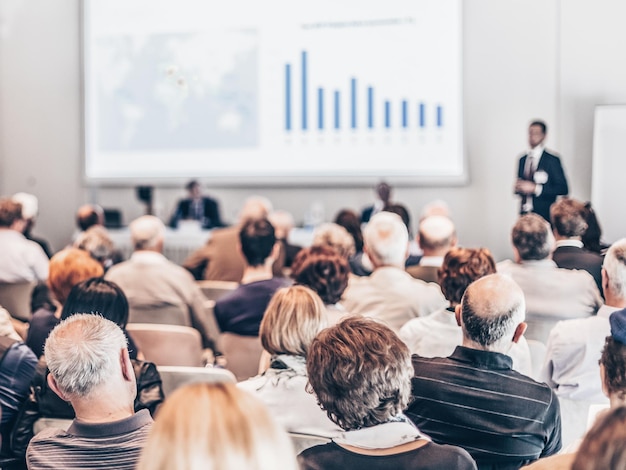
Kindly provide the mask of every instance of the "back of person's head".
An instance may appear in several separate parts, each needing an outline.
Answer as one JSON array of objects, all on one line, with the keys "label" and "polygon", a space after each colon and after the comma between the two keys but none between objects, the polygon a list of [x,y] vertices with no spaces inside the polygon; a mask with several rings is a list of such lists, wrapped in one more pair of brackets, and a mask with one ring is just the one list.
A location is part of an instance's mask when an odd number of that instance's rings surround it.
[{"label": "back of person's head", "polygon": [[126,339],[121,329],[114,323],[98,315],[84,314],[74,315],[58,324],[51,332],[45,344],[45,357],[48,368],[60,391],[68,398],[86,398],[94,395],[100,388],[121,375],[121,364],[122,352],[127,346]]},{"label": "back of person's head", "polygon": [[243,255],[248,265],[253,266],[262,266],[270,256],[277,240],[275,234],[272,224],[266,219],[250,219],[244,223],[240,230],[239,237]]},{"label": "back of person's head", "polygon": [[340,301],[349,281],[350,268],[347,260],[331,247],[325,246],[313,246],[301,250],[296,256],[292,264],[292,277],[296,283],[309,287],[319,295],[325,304],[334,304]]},{"label": "back of person's head", "polygon": [[621,402],[626,402],[626,308],[612,313],[609,318],[611,334],[606,337],[604,346],[599,363],[601,367],[604,393],[609,397],[617,398]]},{"label": "back of person's head", "polygon": [[420,215],[420,221],[428,217],[433,216],[440,216],[447,217],[451,219],[449,206],[445,201],[441,200],[435,200],[428,203],[423,206]]},{"label": "back of person's head", "polygon": [[255,220],[264,219],[268,217],[272,210],[272,205],[268,198],[258,196],[250,196],[244,203],[240,211],[239,218],[240,223],[244,223],[249,220]]},{"label": "back of person's head", "polygon": [[321,331],[311,345],[307,359],[307,370],[309,381],[323,410],[327,412],[329,418],[345,430],[354,430],[383,423],[402,412],[408,405],[411,389],[411,380],[413,369],[409,350],[393,331],[386,326],[373,320],[359,317],[349,317],[340,323]]},{"label": "back of person's head", "polygon": [[295,225],[294,219],[292,214],[284,210],[274,210],[268,215],[268,219],[274,228],[277,239],[287,239],[291,231]]},{"label": "back of person's head", "polygon": [[353,239],[356,252],[362,252],[363,248],[363,237],[361,229],[361,224],[359,215],[354,211],[347,209],[343,209],[337,213],[334,222],[338,225],[346,229]]},{"label": "back of person's head", "polygon": [[95,225],[102,225],[104,220],[104,212],[102,208],[97,205],[87,204],[80,207],[77,212],[76,216],[76,220],[77,224],[81,231],[84,231]]},{"label": "back of person's head", "polygon": [[15,202],[21,204],[22,208],[22,218],[25,220],[31,220],[35,219],[38,213],[38,201],[37,197],[31,194],[22,192],[17,192],[19,193],[14,194],[11,199]]},{"label": "back of person's head", "polygon": [[390,212],[380,212],[372,217],[364,230],[364,245],[369,257],[376,266],[390,266],[403,267],[408,253],[408,231],[406,227],[399,216]]},{"label": "back of person's head", "polygon": [[512,241],[513,245],[517,251],[521,260],[542,260],[549,256],[554,244],[554,239],[548,222],[539,215],[530,213],[521,216],[515,224],[512,230]]},{"label": "back of person's head", "polygon": [[273,296],[264,314],[260,327],[259,333],[264,350],[273,355],[283,354],[306,357],[310,345],[315,337],[328,324],[324,306],[318,295],[308,287],[298,285],[279,289]]},{"label": "back of person's head", "polygon": [[461,323],[464,339],[469,341],[476,349],[483,349],[496,351],[502,349],[507,350],[511,343],[518,327],[525,319],[525,300],[523,292],[513,279],[508,276],[500,274],[490,274],[475,281],[467,287],[461,302]]},{"label": "back of person's head", "polygon": [[429,216],[422,220],[419,225],[418,232],[418,243],[425,253],[432,253],[446,251],[456,244],[456,232],[454,224],[449,218],[442,216]]},{"label": "back of person's head", "polygon": [[584,216],[587,224],[587,228],[581,237],[583,244],[586,249],[594,252],[601,253],[603,249],[603,245],[601,241],[602,234],[602,230],[596,214],[590,202],[586,202]]},{"label": "back of person's head", "polygon": [[607,251],[603,263],[603,268],[608,279],[608,289],[613,296],[626,300],[626,238],[622,238],[611,245]]},{"label": "back of person's head", "polygon": [[72,288],[80,282],[93,277],[100,277],[104,275],[104,270],[101,264],[90,256],[88,252],[75,248],[67,248],[57,253],[50,259],[49,270],[48,285],[55,298],[59,303],[64,304]]},{"label": "back of person's head", "polygon": [[571,469],[576,470],[623,470],[626,466],[626,407],[622,406],[610,410],[600,416],[592,428],[588,431],[579,447]]},{"label": "back of person's head", "polygon": [[134,220],[129,226],[134,250],[155,250],[161,248],[165,235],[165,226],[159,218],[151,215],[145,215]]},{"label": "back of person's head", "polygon": [[355,246],[354,239],[344,227],[334,223],[322,223],[314,230],[312,246],[325,246],[330,247],[337,251],[339,254],[347,259],[355,254]]},{"label": "back of person's head", "polygon": [[496,264],[489,250],[484,248],[475,249],[461,248],[452,248],[444,257],[443,263],[438,272],[440,287],[445,297],[453,306],[459,304],[466,289],[471,283],[480,278],[487,275],[496,273]]},{"label": "back of person's head", "polygon": [[87,251],[93,258],[103,264],[105,268],[110,267],[111,261],[115,250],[115,246],[106,229],[102,226],[96,225],[79,234],[73,245],[76,248]]},{"label": "back of person's head", "polygon": [[61,317],[62,320],[76,314],[94,314],[99,315],[117,324],[120,328],[124,329],[128,323],[129,309],[129,305],[126,297],[124,293],[117,284],[99,277],[86,280],[75,285],[70,292],[63,306]]},{"label": "back of person's head", "polygon": [[0,198],[0,227],[6,228],[10,228],[16,222],[22,219],[22,206],[20,203],[13,200],[9,198]]},{"label": "back of person's head", "polygon": [[581,237],[587,229],[587,223],[585,219],[585,204],[578,200],[566,197],[558,200],[550,206],[550,216],[553,228],[558,235],[562,237],[573,238]]},{"label": "back of person's head", "polygon": [[290,440],[285,431],[276,424],[263,404],[255,397],[232,384],[218,383],[196,383],[179,388],[167,399],[158,414],[139,462],[138,470],[170,470],[174,469],[197,470],[225,470],[238,469],[261,470],[296,470],[298,467]]}]

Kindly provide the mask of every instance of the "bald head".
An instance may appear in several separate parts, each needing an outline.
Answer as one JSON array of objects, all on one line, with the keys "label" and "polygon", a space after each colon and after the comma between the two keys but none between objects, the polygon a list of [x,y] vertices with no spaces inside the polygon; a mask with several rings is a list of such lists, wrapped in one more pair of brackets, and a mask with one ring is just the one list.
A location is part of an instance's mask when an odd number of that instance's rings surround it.
[{"label": "bald head", "polygon": [[423,251],[425,256],[444,256],[452,247],[456,245],[456,233],[454,223],[447,217],[438,215],[434,215],[425,218],[420,222],[418,234],[418,242]]},{"label": "bald head", "polygon": [[162,250],[165,233],[165,226],[161,220],[154,216],[147,215],[135,219],[130,225],[131,238],[135,250],[148,250],[161,252]]},{"label": "bald head", "polygon": [[457,316],[463,331],[463,345],[474,348],[506,353],[513,342],[516,342],[525,330],[525,301],[523,292],[517,284],[510,277],[500,274],[492,274],[481,278],[473,283],[467,288],[457,312]]}]

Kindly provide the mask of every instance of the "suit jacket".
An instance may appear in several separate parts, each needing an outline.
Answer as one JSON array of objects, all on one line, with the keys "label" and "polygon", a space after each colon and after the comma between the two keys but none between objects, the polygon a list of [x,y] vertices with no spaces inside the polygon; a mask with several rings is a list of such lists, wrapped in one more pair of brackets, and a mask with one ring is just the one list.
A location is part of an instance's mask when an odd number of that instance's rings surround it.
[{"label": "suit jacket", "polygon": [[432,282],[438,284],[438,272],[439,268],[435,266],[428,266],[414,265],[406,268],[406,270],[413,278],[420,279],[426,282]]},{"label": "suit jacket", "polygon": [[[547,181],[542,184],[542,193],[538,196],[532,195],[533,208],[533,212],[539,214],[550,222],[550,214],[549,212],[551,204],[555,202],[557,195],[568,195],[568,185],[561,162],[559,157],[551,154],[544,150],[533,176],[535,182],[538,180],[537,175],[538,172],[544,172],[547,176]],[[527,154],[519,159],[517,178],[524,180],[533,180],[525,177],[524,172],[526,165]],[[525,198],[522,194],[521,203],[523,205]],[[523,211],[520,206],[520,213]]]},{"label": "suit jacket", "polygon": [[551,257],[560,268],[585,270],[592,275],[601,293],[602,291],[602,281],[601,272],[603,260],[602,256],[596,253],[574,246],[560,246],[555,249]]},{"label": "suit jacket", "polygon": [[[206,229],[223,226],[220,216],[217,202],[213,199],[208,197],[202,197],[203,209],[203,216],[201,221],[202,227]],[[170,226],[173,228],[177,228],[179,220],[191,219],[195,219],[194,214],[191,214],[190,208],[191,208],[192,199],[187,198],[179,201],[177,208],[170,221]]]}]

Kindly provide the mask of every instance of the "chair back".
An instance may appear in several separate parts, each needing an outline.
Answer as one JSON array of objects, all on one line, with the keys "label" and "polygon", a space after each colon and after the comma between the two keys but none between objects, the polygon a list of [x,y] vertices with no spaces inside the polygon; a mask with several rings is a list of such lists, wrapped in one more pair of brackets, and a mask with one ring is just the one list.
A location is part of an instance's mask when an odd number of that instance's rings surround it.
[{"label": "chair back", "polygon": [[0,283],[0,306],[4,307],[13,317],[23,321],[30,321],[32,315],[30,305],[32,292],[36,283],[29,281],[24,282],[10,283]]},{"label": "chair back", "polygon": [[238,381],[242,381],[257,375],[259,368],[259,363],[263,350],[259,336],[244,336],[228,332],[220,334],[221,348],[227,362],[226,368],[232,372],[236,377]]},{"label": "chair back", "polygon": [[190,316],[187,305],[176,305],[166,304],[155,306],[130,306],[129,313],[129,323],[156,324],[172,325],[187,326],[191,326]]},{"label": "chair back", "polygon": [[176,389],[186,384],[199,382],[218,383],[236,383],[236,378],[229,370],[213,367],[196,367],[174,366],[158,366],[157,368],[162,380],[162,388],[166,398]]},{"label": "chair back", "polygon": [[197,281],[198,285],[207,299],[212,300],[218,300],[222,297],[226,295],[236,289],[239,285],[239,283],[230,281],[208,280],[204,280],[202,281]]},{"label": "chair back", "polygon": [[188,326],[129,323],[126,329],[147,361],[152,362],[159,366],[180,366],[201,367],[203,350],[200,332]]},{"label": "chair back", "polygon": [[540,380],[541,372],[545,358],[547,350],[547,348],[545,344],[539,341],[531,339],[526,339],[527,343],[529,347],[531,357],[531,361],[532,373],[531,377],[536,380]]}]

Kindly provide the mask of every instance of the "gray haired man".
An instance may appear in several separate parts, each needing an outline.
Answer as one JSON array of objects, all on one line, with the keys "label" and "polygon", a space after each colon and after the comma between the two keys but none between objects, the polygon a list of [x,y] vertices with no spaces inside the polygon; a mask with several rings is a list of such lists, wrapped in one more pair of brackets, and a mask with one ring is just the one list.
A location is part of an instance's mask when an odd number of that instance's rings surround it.
[{"label": "gray haired man", "polygon": [[42,431],[33,438],[27,450],[27,462],[29,470],[52,469],[134,469],[152,423],[148,410],[142,410],[135,414],[133,405],[136,392],[136,380],[128,352],[126,339],[121,329],[112,322],[96,315],[75,315],[60,323],[51,333],[45,345],[45,356],[49,370],[48,384],[61,398],[70,402],[75,411],[76,417],[67,431],[52,428]]}]

